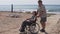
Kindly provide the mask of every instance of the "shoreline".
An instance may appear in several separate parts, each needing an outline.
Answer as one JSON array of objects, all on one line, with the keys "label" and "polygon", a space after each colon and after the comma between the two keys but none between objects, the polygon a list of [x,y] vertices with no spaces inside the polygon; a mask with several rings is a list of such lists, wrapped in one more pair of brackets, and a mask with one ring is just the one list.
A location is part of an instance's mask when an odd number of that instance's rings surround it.
[{"label": "shoreline", "polygon": [[[32,13],[34,11],[13,11],[13,13]],[[59,14],[60,16],[60,12],[47,12],[47,14]],[[1,12],[12,12],[10,11],[0,11]],[[36,11],[36,10],[35,9],[35,11]]]},{"label": "shoreline", "polygon": [[[18,16],[21,14],[32,14],[32,12],[27,11],[23,12],[19,11],[21,12],[13,11],[13,13],[10,11],[0,11],[0,15],[3,14],[4,15],[5,13],[8,17],[10,15],[11,16],[15,16],[13,15]],[[47,13],[47,17],[49,17],[53,15],[60,15],[60,14],[51,13]]]}]

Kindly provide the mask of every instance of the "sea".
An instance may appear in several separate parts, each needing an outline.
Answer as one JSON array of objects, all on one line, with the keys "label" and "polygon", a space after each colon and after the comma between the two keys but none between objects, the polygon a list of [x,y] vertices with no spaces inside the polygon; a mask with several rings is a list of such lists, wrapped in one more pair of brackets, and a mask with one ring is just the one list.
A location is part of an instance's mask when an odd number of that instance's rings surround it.
[{"label": "sea", "polygon": [[[20,12],[21,11],[23,12],[28,11],[32,11],[30,12],[35,11],[37,11],[38,5],[13,5],[13,11]],[[59,13],[60,15],[60,5],[45,5],[46,11],[49,13]],[[11,11],[11,5],[0,5],[0,11]]]}]

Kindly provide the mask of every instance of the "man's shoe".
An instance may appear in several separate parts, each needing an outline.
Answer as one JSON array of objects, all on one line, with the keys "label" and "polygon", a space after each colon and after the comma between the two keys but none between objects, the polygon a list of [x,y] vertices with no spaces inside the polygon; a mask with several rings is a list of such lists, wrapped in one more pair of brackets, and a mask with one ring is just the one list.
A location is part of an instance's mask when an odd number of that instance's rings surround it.
[{"label": "man's shoe", "polygon": [[20,32],[20,34],[24,34],[24,32]]},{"label": "man's shoe", "polygon": [[27,34],[24,32],[20,32],[20,34]]},{"label": "man's shoe", "polygon": [[45,32],[45,30],[43,29],[39,30],[42,32]]}]

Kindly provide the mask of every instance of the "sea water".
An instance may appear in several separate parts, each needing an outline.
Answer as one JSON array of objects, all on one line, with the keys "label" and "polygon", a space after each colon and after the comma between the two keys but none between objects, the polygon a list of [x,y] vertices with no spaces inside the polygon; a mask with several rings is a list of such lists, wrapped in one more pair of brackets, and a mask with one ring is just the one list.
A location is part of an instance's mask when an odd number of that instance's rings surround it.
[{"label": "sea water", "polygon": [[[23,11],[36,11],[38,7],[38,5],[13,5],[13,11],[20,11],[18,12]],[[49,12],[53,12],[51,13],[55,12],[56,14],[56,12],[60,13],[60,5],[45,5],[46,11]],[[0,5],[0,11],[11,11],[11,5]]]}]

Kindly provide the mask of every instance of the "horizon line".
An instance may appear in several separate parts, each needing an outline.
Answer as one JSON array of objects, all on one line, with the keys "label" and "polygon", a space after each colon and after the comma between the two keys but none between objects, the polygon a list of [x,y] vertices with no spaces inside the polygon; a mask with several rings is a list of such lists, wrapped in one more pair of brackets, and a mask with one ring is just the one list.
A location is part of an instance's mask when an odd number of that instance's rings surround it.
[{"label": "horizon line", "polygon": [[[57,4],[43,4],[46,5],[59,5]],[[36,4],[23,4],[26,5],[38,5]],[[17,4],[12,4],[15,5]],[[12,5],[11,3],[10,5]]]}]

